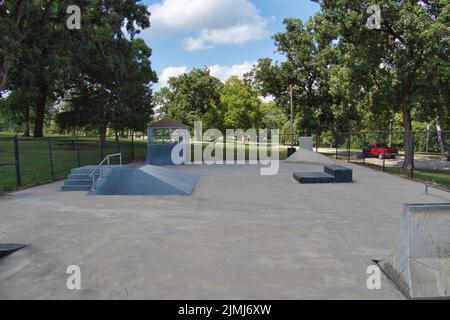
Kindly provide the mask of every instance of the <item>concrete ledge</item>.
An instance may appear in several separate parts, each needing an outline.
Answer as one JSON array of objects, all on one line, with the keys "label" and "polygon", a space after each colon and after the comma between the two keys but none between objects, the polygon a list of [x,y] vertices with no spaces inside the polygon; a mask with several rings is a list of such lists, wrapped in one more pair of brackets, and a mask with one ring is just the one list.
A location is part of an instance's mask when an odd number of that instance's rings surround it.
[{"label": "concrete ledge", "polygon": [[325,173],[326,173],[335,177],[337,183],[351,183],[353,180],[353,170],[347,168],[339,165],[326,165],[324,169]]},{"label": "concrete ledge", "polygon": [[296,179],[299,183],[306,184],[331,183],[335,183],[336,182],[335,177],[324,172],[298,172],[293,174],[294,179]]}]

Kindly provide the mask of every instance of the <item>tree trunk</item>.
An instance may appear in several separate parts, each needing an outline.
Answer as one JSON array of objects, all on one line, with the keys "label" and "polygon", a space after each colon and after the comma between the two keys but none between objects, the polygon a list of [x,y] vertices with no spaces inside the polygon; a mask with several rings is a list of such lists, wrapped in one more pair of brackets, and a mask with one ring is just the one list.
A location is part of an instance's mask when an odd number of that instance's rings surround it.
[{"label": "tree trunk", "polygon": [[30,137],[30,110],[28,107],[24,115],[24,132],[23,136],[26,137]]},{"label": "tree trunk", "polygon": [[48,89],[46,86],[42,86],[44,87],[41,87],[36,101],[35,110],[35,120],[34,133],[33,137],[36,138],[40,138],[44,136],[43,132],[44,126],[46,107],[48,93]]},{"label": "tree trunk", "polygon": [[443,138],[442,129],[442,123],[438,108],[436,107],[434,110],[436,118],[436,124],[437,134],[440,152],[441,160],[444,161],[448,158],[446,156],[445,154],[445,150]]},{"label": "tree trunk", "polygon": [[405,157],[403,167],[405,169],[410,170],[414,169],[414,146],[413,139],[412,124],[411,107],[409,94],[403,98],[402,104],[403,112],[403,119],[404,137]]},{"label": "tree trunk", "polygon": [[8,60],[7,62],[6,57],[0,56],[0,92],[5,89],[6,84],[9,65]]},{"label": "tree trunk", "polygon": [[101,127],[99,131],[100,131],[100,136],[99,138],[100,146],[103,146],[105,144],[106,140],[106,133],[107,129],[105,125],[104,127]]}]

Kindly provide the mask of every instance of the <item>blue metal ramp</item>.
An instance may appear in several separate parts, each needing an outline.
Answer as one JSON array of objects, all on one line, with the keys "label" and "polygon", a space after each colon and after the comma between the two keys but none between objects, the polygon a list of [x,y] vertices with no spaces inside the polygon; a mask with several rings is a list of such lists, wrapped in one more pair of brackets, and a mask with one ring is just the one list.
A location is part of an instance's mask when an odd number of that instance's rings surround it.
[{"label": "blue metal ramp", "polygon": [[92,195],[182,195],[190,195],[193,191],[199,179],[199,175],[157,166],[148,165],[141,167],[111,167],[105,175],[105,177],[96,181],[96,190],[90,193]]}]

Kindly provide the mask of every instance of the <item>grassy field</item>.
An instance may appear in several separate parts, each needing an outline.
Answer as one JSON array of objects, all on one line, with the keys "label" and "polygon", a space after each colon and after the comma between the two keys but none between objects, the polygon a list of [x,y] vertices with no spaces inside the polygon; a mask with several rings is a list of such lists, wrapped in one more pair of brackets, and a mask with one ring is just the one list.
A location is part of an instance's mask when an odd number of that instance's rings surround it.
[{"label": "grassy field", "polygon": [[[450,172],[442,170],[414,170],[414,176],[413,180],[424,183],[429,184],[436,184],[446,188],[450,189]],[[401,177],[410,178],[410,171],[400,168],[396,168],[386,167],[385,172],[396,175]],[[379,170],[381,170],[381,167],[376,165],[366,164],[366,166]]]},{"label": "grassy field", "polygon": [[[424,170],[420,169],[414,171],[414,180],[422,183],[431,184],[436,184],[446,188],[450,188],[450,172],[443,170]],[[406,178],[410,178],[410,171],[405,170],[401,168],[385,167],[385,172]],[[353,164],[357,164],[372,168],[378,170],[382,171],[382,166],[380,165],[365,163],[367,164],[363,164],[359,158],[359,160],[352,156],[350,158]],[[335,153],[322,153],[322,154],[333,158],[335,157]],[[338,159],[345,160],[348,158],[344,156],[340,156]]]},{"label": "grassy field", "polygon": [[[49,143],[47,139],[38,140],[21,138],[19,142],[19,153],[22,187],[27,187],[47,183],[52,181],[52,175],[50,158]],[[51,137],[51,146],[53,170],[53,176],[54,180],[64,179],[72,168],[78,167],[78,152],[70,144],[71,138],[65,137]],[[9,140],[0,139],[0,164],[11,164],[6,166],[0,165],[0,193],[16,189],[16,173],[14,163],[14,145],[13,141]],[[98,164],[102,158],[101,151],[97,138],[80,138],[80,146],[79,157],[81,166],[87,165]],[[132,148],[131,140],[121,140],[118,147],[116,142],[112,139],[108,139],[104,147],[103,154],[105,155],[121,151],[124,155],[124,162],[127,163],[131,162]],[[147,147],[145,141],[135,141],[134,147],[135,151],[135,159],[140,160],[145,158]]]},{"label": "grassy field", "polygon": [[[78,167],[78,154],[77,149],[72,148],[71,143],[72,137],[51,136],[51,143],[52,163],[50,159],[49,143],[48,139],[40,139],[42,140],[20,138],[19,145],[19,150],[20,168],[22,184],[21,188],[29,187],[51,182],[51,181],[63,179],[67,176],[71,169]],[[16,189],[16,173],[14,163],[14,142],[11,140],[5,140],[6,137],[11,138],[14,134],[2,134],[0,137],[0,194],[4,192]],[[97,138],[86,138],[82,137],[80,141],[79,157],[81,166],[98,164],[102,159],[101,149]],[[124,164],[132,162],[132,145],[131,140],[121,139],[118,146],[112,137],[104,144],[103,156],[115,153],[122,152]],[[134,141],[134,161],[144,161],[147,150],[147,146],[146,141],[140,140]],[[281,146],[280,153],[280,160],[286,159],[287,155],[287,149]],[[255,146],[244,146],[247,160],[251,149]],[[51,163],[53,166],[53,179],[52,176]],[[193,151],[191,156],[194,157]]]}]

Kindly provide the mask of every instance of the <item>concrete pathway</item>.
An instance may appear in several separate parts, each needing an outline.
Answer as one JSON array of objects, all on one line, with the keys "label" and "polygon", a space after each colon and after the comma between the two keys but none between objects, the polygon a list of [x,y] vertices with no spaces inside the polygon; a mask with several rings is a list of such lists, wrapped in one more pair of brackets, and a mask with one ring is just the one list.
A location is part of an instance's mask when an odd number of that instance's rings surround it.
[{"label": "concrete pathway", "polygon": [[[369,291],[366,287],[366,270],[372,259],[385,258],[391,253],[397,239],[403,203],[429,203],[450,202],[450,196],[446,194],[425,195],[423,185],[355,165],[350,165],[354,170],[355,184],[300,185],[291,177],[294,170],[321,171],[321,166],[282,163],[279,175],[267,177],[260,176],[258,166],[188,166],[175,169],[202,174],[193,196],[145,197],[94,197],[81,193],[60,193],[61,182],[0,196],[0,242],[27,243],[26,248],[0,261],[0,299],[403,299],[385,278],[382,282],[382,290]],[[78,265],[81,269],[81,291],[70,291],[66,287],[68,265]]]}]

